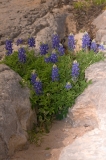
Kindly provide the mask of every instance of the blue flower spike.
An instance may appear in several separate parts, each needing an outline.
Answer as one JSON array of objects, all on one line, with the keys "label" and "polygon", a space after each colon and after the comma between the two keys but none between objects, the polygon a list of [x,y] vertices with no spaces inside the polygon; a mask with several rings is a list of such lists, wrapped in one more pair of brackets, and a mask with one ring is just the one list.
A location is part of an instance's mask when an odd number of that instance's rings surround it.
[{"label": "blue flower spike", "polygon": [[12,45],[13,45],[11,40],[7,39],[5,42],[5,48],[7,52],[6,51],[6,55],[11,55],[13,51]]},{"label": "blue flower spike", "polygon": [[26,61],[26,53],[25,55],[26,52],[24,48],[19,48],[18,53],[18,58],[21,63],[25,63]]},{"label": "blue flower spike", "polygon": [[36,81],[37,76],[36,71],[37,70],[33,70],[31,76],[31,83],[34,85]]},{"label": "blue flower spike", "polygon": [[53,49],[57,49],[59,46],[60,41],[59,37],[57,33],[54,33],[52,36],[52,47]]},{"label": "blue flower spike", "polygon": [[71,72],[72,78],[75,82],[76,81],[79,75],[79,63],[75,60],[72,65],[72,74]]},{"label": "blue flower spike", "polygon": [[82,38],[82,47],[86,52],[88,49],[89,46],[90,48],[90,44],[91,40],[89,34],[86,32],[84,32],[84,34]]},{"label": "blue flower spike", "polygon": [[68,47],[70,51],[74,51],[75,47],[75,41],[74,36],[71,32],[70,35],[68,37]]},{"label": "blue flower spike", "polygon": [[34,84],[34,88],[37,95],[39,95],[43,93],[42,84],[42,83],[38,77],[37,76],[36,81]]},{"label": "blue flower spike", "polygon": [[92,40],[90,48],[92,50],[95,52],[97,52],[97,45],[95,41],[96,40]]},{"label": "blue flower spike", "polygon": [[33,47],[31,48],[35,47],[35,39],[33,37],[29,37],[31,38],[28,38],[28,43],[29,47]]},{"label": "blue flower spike", "polygon": [[53,50],[50,56],[50,59],[51,63],[55,63],[58,62],[58,57],[56,51],[57,50]]},{"label": "blue flower spike", "polygon": [[58,81],[59,79],[58,67],[54,64],[52,68],[52,81]]},{"label": "blue flower spike", "polygon": [[71,83],[69,82],[67,82],[65,88],[68,90],[70,90],[72,87]]},{"label": "blue flower spike", "polygon": [[59,44],[58,51],[60,56],[63,56],[65,54],[65,50],[62,44],[60,42]]}]

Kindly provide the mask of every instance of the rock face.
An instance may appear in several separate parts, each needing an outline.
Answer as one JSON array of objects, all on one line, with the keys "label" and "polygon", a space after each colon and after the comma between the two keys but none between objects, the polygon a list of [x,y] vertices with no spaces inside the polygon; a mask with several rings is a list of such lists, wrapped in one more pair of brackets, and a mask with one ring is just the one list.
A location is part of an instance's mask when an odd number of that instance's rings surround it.
[{"label": "rock face", "polygon": [[36,123],[36,116],[33,111],[32,113],[31,106],[29,99],[30,94],[28,89],[26,88],[22,88],[19,82],[21,79],[21,77],[5,65],[1,64],[0,67],[0,160],[4,160],[10,156],[14,153],[14,151],[23,149],[23,148],[27,147],[27,133],[26,131],[32,128],[33,123]]},{"label": "rock face", "polygon": [[93,22],[93,25],[95,25],[97,30],[96,37],[96,41],[99,43],[103,42],[104,45],[106,45],[106,34],[105,36],[106,32],[106,11],[105,11],[97,17]]},{"label": "rock face", "polygon": [[102,132],[98,129],[94,129],[93,131],[87,133],[82,137],[79,138],[75,140],[73,144],[68,146],[63,150],[61,155],[60,156],[59,160],[96,160],[94,159],[101,160],[106,160],[106,132]]},{"label": "rock face", "polygon": [[71,5],[65,8],[61,6],[65,5],[64,6],[71,3],[73,1],[71,0],[53,0],[55,1],[49,0],[44,0],[46,1],[40,0],[31,0],[33,1],[27,0],[25,1],[19,0],[17,4],[17,0],[3,0],[5,1],[0,1],[0,21],[4,22],[0,25],[0,52],[1,58],[5,51],[4,47],[3,45],[8,37],[16,42],[17,38],[23,38],[26,42],[29,36],[37,37],[36,38],[36,51],[37,49],[38,51],[40,42],[45,42],[45,40],[48,44],[51,40],[51,35],[55,32],[57,32],[60,36],[60,38],[64,38],[65,34],[65,30],[66,24],[65,26],[66,15],[69,14],[69,9],[71,9]]},{"label": "rock face", "polygon": [[74,127],[83,126],[87,127],[90,126],[95,129],[87,133],[82,137],[78,138],[70,145],[64,148],[60,156],[59,160],[69,160],[67,159],[76,160],[96,160],[94,159],[106,160],[106,133],[106,61],[103,62],[95,63],[88,68],[85,73],[85,76],[87,80],[92,80],[92,84],[90,84],[86,90],[78,97],[75,104],[72,109],[69,110],[69,116],[71,120],[73,128]]}]

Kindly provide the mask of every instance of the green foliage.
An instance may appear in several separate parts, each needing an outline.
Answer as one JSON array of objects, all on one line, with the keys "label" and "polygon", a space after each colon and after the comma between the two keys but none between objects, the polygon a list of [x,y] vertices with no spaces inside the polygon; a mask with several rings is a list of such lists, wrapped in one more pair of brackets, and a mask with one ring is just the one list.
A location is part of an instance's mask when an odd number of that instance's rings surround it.
[{"label": "green foliage", "polygon": [[106,4],[106,0],[82,0],[84,1],[73,2],[73,5],[75,9],[81,9],[85,7],[89,7],[93,5],[101,5]]},{"label": "green foliage", "polygon": [[99,5],[106,4],[106,0],[93,0],[93,2],[94,4]]},{"label": "green foliage", "polygon": [[[62,56],[60,56],[58,62],[55,64],[58,66],[59,70],[59,81],[53,82],[52,83],[51,76],[52,68],[53,64],[44,62],[44,56],[34,56],[34,52],[32,51],[28,51],[27,49],[27,59],[26,63],[23,64],[18,61],[18,52],[14,52],[11,56],[6,56],[3,62],[4,63],[8,65],[12,69],[16,72],[22,77],[22,81],[20,82],[22,86],[28,86],[30,89],[31,94],[30,99],[32,105],[32,109],[36,109],[38,124],[40,128],[45,128],[46,131],[49,132],[49,127],[54,118],[56,118],[60,120],[66,117],[68,110],[68,108],[72,106],[75,102],[75,100],[84,90],[88,85],[89,83],[86,82],[84,72],[85,74],[85,69],[91,64],[99,61],[103,59],[103,55],[101,53],[95,54],[94,52],[90,51],[88,54],[81,51],[75,56],[74,56],[70,53],[66,55]],[[36,94],[34,89],[30,82],[31,72],[35,69],[37,74],[42,82],[43,86],[43,94],[38,96]],[[80,65],[80,74],[77,81],[75,83],[72,79],[71,75],[71,71],[72,63],[74,59],[78,59],[77,60]],[[72,84],[72,89],[68,90],[64,87],[68,81]]]}]

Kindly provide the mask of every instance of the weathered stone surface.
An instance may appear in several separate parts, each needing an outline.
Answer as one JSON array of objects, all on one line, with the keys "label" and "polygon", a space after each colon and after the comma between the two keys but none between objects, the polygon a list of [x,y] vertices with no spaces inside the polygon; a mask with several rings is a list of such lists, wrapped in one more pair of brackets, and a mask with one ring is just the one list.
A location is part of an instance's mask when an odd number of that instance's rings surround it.
[{"label": "weathered stone surface", "polygon": [[97,17],[93,22],[92,24],[95,25],[97,30],[98,30],[96,34],[96,41],[99,43],[104,42],[102,43],[106,44],[106,37],[104,36],[106,33],[106,11],[105,11]]},{"label": "weathered stone surface", "polygon": [[[74,106],[69,111],[69,116],[71,119],[73,123],[72,125],[75,127],[78,126],[90,126],[94,127],[94,128],[99,126],[105,129],[105,123],[102,123],[102,119],[104,119],[106,115],[104,114],[106,109],[105,107],[106,91],[106,71],[106,63],[105,61],[103,62],[96,63],[92,65],[86,70],[85,74],[85,78],[89,80],[92,80],[92,84],[88,86],[88,88],[78,97]],[[104,128],[103,126],[104,124]]]},{"label": "weathered stone surface", "polygon": [[[14,0],[8,1],[7,0],[0,3],[0,21],[4,22],[0,25],[0,45],[2,46],[5,42],[6,38],[8,38],[12,39],[15,43],[18,38],[23,38],[26,42],[29,36],[32,36],[36,38],[36,49],[38,52],[40,42],[49,42],[51,47],[51,35],[55,32],[59,33],[60,39],[64,38],[66,30],[66,16],[70,13],[68,12],[69,7],[71,11],[72,10],[70,6],[72,5],[66,5],[69,4],[73,1],[66,0],[68,1],[54,0],[55,1],[50,0],[46,0],[44,4],[42,0],[42,2],[37,0],[30,1],[28,0],[24,1],[18,0],[21,1],[17,3],[17,0],[12,1]],[[0,53],[1,57],[5,51],[1,49]],[[62,6],[68,6],[68,8],[68,10],[67,7],[65,8]],[[60,8],[61,6],[61,10]]]},{"label": "weathered stone surface", "polygon": [[76,160],[96,160],[94,159],[106,160],[106,111],[106,61],[102,61],[92,65],[86,69],[85,76],[87,80],[92,80],[92,84],[90,84],[86,90],[78,97],[74,106],[69,110],[69,114],[67,119],[70,119],[73,127],[83,126],[87,127],[90,126],[94,128],[95,129],[87,133],[83,136],[79,138],[78,138],[70,145],[64,148],[62,152],[61,153],[59,160],[69,160],[67,159]]},{"label": "weathered stone surface", "polygon": [[97,160],[95,159],[100,160],[106,160],[106,132],[102,132],[98,129],[97,128],[95,129],[94,130],[87,133],[82,137],[78,138],[70,145],[66,147],[65,148],[62,152],[60,156],[59,160]]},{"label": "weathered stone surface", "polygon": [[21,79],[22,78],[8,67],[8,66],[1,64],[0,67],[0,160],[4,160],[5,159],[14,153],[14,151],[23,149],[23,148],[27,147],[27,133],[26,131],[32,128],[33,123],[36,123],[36,116],[33,111],[32,113],[31,106],[29,99],[30,94],[28,89],[26,88],[22,88],[19,82]]}]

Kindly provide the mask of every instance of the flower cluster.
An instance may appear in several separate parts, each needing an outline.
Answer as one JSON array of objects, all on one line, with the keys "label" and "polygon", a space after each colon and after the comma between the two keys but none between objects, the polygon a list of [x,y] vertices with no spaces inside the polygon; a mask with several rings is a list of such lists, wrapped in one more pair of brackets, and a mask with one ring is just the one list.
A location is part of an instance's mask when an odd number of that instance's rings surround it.
[{"label": "flower cluster", "polygon": [[6,54],[8,55],[11,55],[13,50],[12,47],[12,41],[10,40],[6,40],[5,45],[5,49],[7,50]]},{"label": "flower cluster", "polygon": [[97,52],[97,45],[95,41],[94,40],[91,42],[90,49],[93,50],[95,52]]},{"label": "flower cluster", "polygon": [[78,78],[79,74],[79,62],[78,64],[76,60],[75,60],[72,65],[72,71],[71,76],[72,74],[72,79],[75,80]]},{"label": "flower cluster", "polygon": [[53,51],[50,56],[50,62],[52,63],[56,63],[58,61],[58,57],[55,51]]},{"label": "flower cluster", "polygon": [[71,33],[68,37],[68,46],[69,50],[73,51],[75,48],[75,41],[73,33],[72,35]]},{"label": "flower cluster", "polygon": [[104,51],[105,49],[104,45],[100,44],[98,47],[98,48],[100,51]]},{"label": "flower cluster", "polygon": [[18,46],[23,43],[23,40],[22,39],[18,39],[16,43],[17,45]]},{"label": "flower cluster", "polygon": [[56,49],[57,48],[59,47],[60,40],[58,34],[56,32],[54,35],[53,33],[52,40],[52,48]]},{"label": "flower cluster", "polygon": [[34,84],[34,88],[37,95],[38,95],[42,94],[43,90],[42,87],[42,83],[38,77],[37,77]]},{"label": "flower cluster", "polygon": [[37,76],[37,75],[35,71],[34,69],[31,75],[31,82],[34,86]]},{"label": "flower cluster", "polygon": [[86,48],[90,47],[90,42],[91,40],[89,34],[86,32],[85,32],[82,38],[82,48],[84,49],[88,49]]},{"label": "flower cluster", "polygon": [[63,56],[65,54],[65,50],[62,44],[59,44],[58,51],[60,56]]},{"label": "flower cluster", "polygon": [[48,52],[49,47],[48,44],[46,44],[42,43],[40,46],[40,54],[42,55],[46,55]]},{"label": "flower cluster", "polygon": [[47,64],[48,63],[51,62],[51,58],[47,55],[44,60]]},{"label": "flower cluster", "polygon": [[54,64],[52,68],[52,81],[58,81],[59,79],[58,67]]},{"label": "flower cluster", "polygon": [[26,52],[24,48],[19,48],[18,53],[18,58],[20,62],[25,63],[26,61],[26,56],[25,52]]},{"label": "flower cluster", "polygon": [[29,48],[30,47],[35,47],[35,39],[32,37],[28,39]]},{"label": "flower cluster", "polygon": [[68,90],[70,90],[72,87],[71,83],[69,82],[67,82],[65,88]]}]

